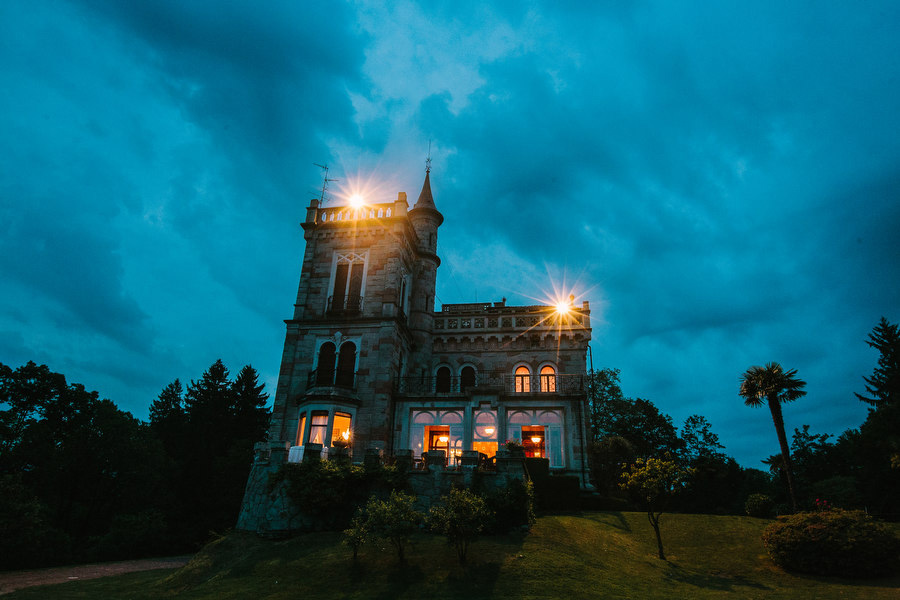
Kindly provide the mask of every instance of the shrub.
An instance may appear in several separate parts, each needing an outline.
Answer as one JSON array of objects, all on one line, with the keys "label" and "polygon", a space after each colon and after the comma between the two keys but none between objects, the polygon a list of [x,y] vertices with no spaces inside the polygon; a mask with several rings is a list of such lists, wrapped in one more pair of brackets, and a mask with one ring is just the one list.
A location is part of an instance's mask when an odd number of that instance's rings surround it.
[{"label": "shrub", "polygon": [[900,540],[884,525],[876,522],[861,511],[850,511],[835,509],[819,512],[806,512],[779,518],[763,532],[763,542],[770,556],[775,563],[786,570],[819,575],[836,575],[848,577],[869,577],[891,573],[897,568],[900,555]]},{"label": "shrub", "polygon": [[535,521],[533,484],[529,481],[523,482],[517,479],[513,479],[505,487],[488,492],[484,497],[491,517],[486,528],[490,533],[505,533],[517,527],[530,527]]},{"label": "shrub", "polygon": [[394,467],[363,468],[359,466],[331,461],[309,461],[301,463],[287,463],[270,476],[268,484],[270,493],[282,482],[286,484],[288,497],[303,514],[314,519],[323,529],[340,530],[349,526],[350,519],[356,510],[366,502],[366,498],[373,494],[379,497],[387,497],[391,491],[401,489],[406,485],[406,476]]},{"label": "shrub", "polygon": [[479,534],[484,528],[490,516],[485,500],[468,490],[451,489],[450,494],[442,498],[442,505],[435,506],[430,509],[428,517],[428,524],[431,531],[446,537],[449,543],[455,547],[459,561],[463,565],[466,561],[468,546]]},{"label": "shrub", "polygon": [[379,500],[373,495],[367,503],[364,510],[366,527],[374,535],[387,540],[393,545],[397,551],[400,564],[405,562],[404,550],[409,541],[411,535],[417,530],[423,519],[423,515],[414,509],[416,497],[402,492],[393,491],[388,500]]},{"label": "shrub", "polygon": [[775,506],[774,502],[767,494],[755,493],[749,496],[746,501],[744,506],[746,514],[752,517],[769,518],[772,516]]},{"label": "shrub", "polygon": [[350,524],[349,528],[343,531],[344,536],[343,543],[351,547],[353,551],[353,559],[356,560],[358,556],[358,551],[361,546],[370,540],[371,533],[368,521],[362,510],[358,509]]}]

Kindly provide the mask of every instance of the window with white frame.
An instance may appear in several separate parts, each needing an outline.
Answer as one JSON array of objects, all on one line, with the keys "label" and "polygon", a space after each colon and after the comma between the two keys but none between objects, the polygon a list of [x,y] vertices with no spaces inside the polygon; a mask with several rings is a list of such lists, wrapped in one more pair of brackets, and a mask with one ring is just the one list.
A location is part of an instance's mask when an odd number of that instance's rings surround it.
[{"label": "window with white frame", "polygon": [[332,275],[331,294],[328,307],[331,312],[359,312],[362,307],[362,302],[365,284],[367,255],[353,252],[336,254]]},{"label": "window with white frame", "polygon": [[507,416],[507,439],[516,439],[521,440],[526,452],[526,456],[549,458],[551,468],[560,468],[565,466],[564,454],[563,423],[563,414],[561,410],[551,409],[511,409]]},{"label": "window with white frame", "polygon": [[515,387],[515,393],[527,393],[531,391],[531,370],[526,366],[523,365],[516,368],[514,373]]}]

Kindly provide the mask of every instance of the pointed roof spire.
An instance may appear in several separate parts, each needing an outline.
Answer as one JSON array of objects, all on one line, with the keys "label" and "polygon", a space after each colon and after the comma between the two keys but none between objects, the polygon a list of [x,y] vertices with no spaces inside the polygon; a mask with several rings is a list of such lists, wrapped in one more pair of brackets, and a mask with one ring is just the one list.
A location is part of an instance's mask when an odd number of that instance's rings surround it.
[{"label": "pointed roof spire", "polygon": [[421,192],[414,206],[414,209],[425,208],[436,209],[433,198],[430,183],[430,164],[426,171],[426,175]]}]

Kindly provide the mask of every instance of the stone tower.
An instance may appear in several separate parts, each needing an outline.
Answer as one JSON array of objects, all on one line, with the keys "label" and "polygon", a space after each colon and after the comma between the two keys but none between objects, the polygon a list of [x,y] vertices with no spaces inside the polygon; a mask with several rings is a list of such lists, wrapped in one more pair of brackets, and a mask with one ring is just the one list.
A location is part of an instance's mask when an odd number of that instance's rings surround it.
[{"label": "stone tower", "polygon": [[431,333],[436,271],[440,261],[436,254],[437,230],[444,218],[434,205],[428,172],[415,208],[409,211],[405,192],[398,193],[397,201],[351,206],[321,207],[316,199],[310,202],[303,225],[306,244],[293,318],[286,321],[287,330],[270,429],[270,440],[301,448],[307,443],[320,443],[327,449],[335,439],[352,431],[354,449],[392,450],[391,397],[395,383],[402,374],[420,372],[430,366]]}]

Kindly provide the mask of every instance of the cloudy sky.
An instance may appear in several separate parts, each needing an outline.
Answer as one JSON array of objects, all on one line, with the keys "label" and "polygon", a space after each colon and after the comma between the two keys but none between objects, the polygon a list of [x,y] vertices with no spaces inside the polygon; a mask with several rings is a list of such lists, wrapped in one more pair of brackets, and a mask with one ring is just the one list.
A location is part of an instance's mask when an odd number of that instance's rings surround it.
[{"label": "cloudy sky", "polygon": [[434,199],[446,218],[440,234],[439,302],[500,300],[527,305],[563,286],[592,303],[594,366],[620,368],[624,393],[650,399],[679,424],[691,413],[706,415],[732,455],[747,467],[778,450],[768,411],[745,408],[737,394],[739,375],[751,365],[777,360],[806,380],[809,395],[784,409],[788,429],[810,423],[815,433],[837,433],[860,424],[867,410],[855,397],[878,357],[863,341],[881,316],[900,322],[900,6],[884,3],[754,2],[354,2],[8,1],[0,4],[0,362],[14,367],[34,359],[146,419],[149,404],[173,378],[195,379],[220,356],[233,372],[251,362],[273,391],[283,342],[283,320],[291,315],[304,242],[298,225],[322,181],[316,162],[331,166],[333,201],[363,181],[377,200],[419,194],[430,140]]}]

